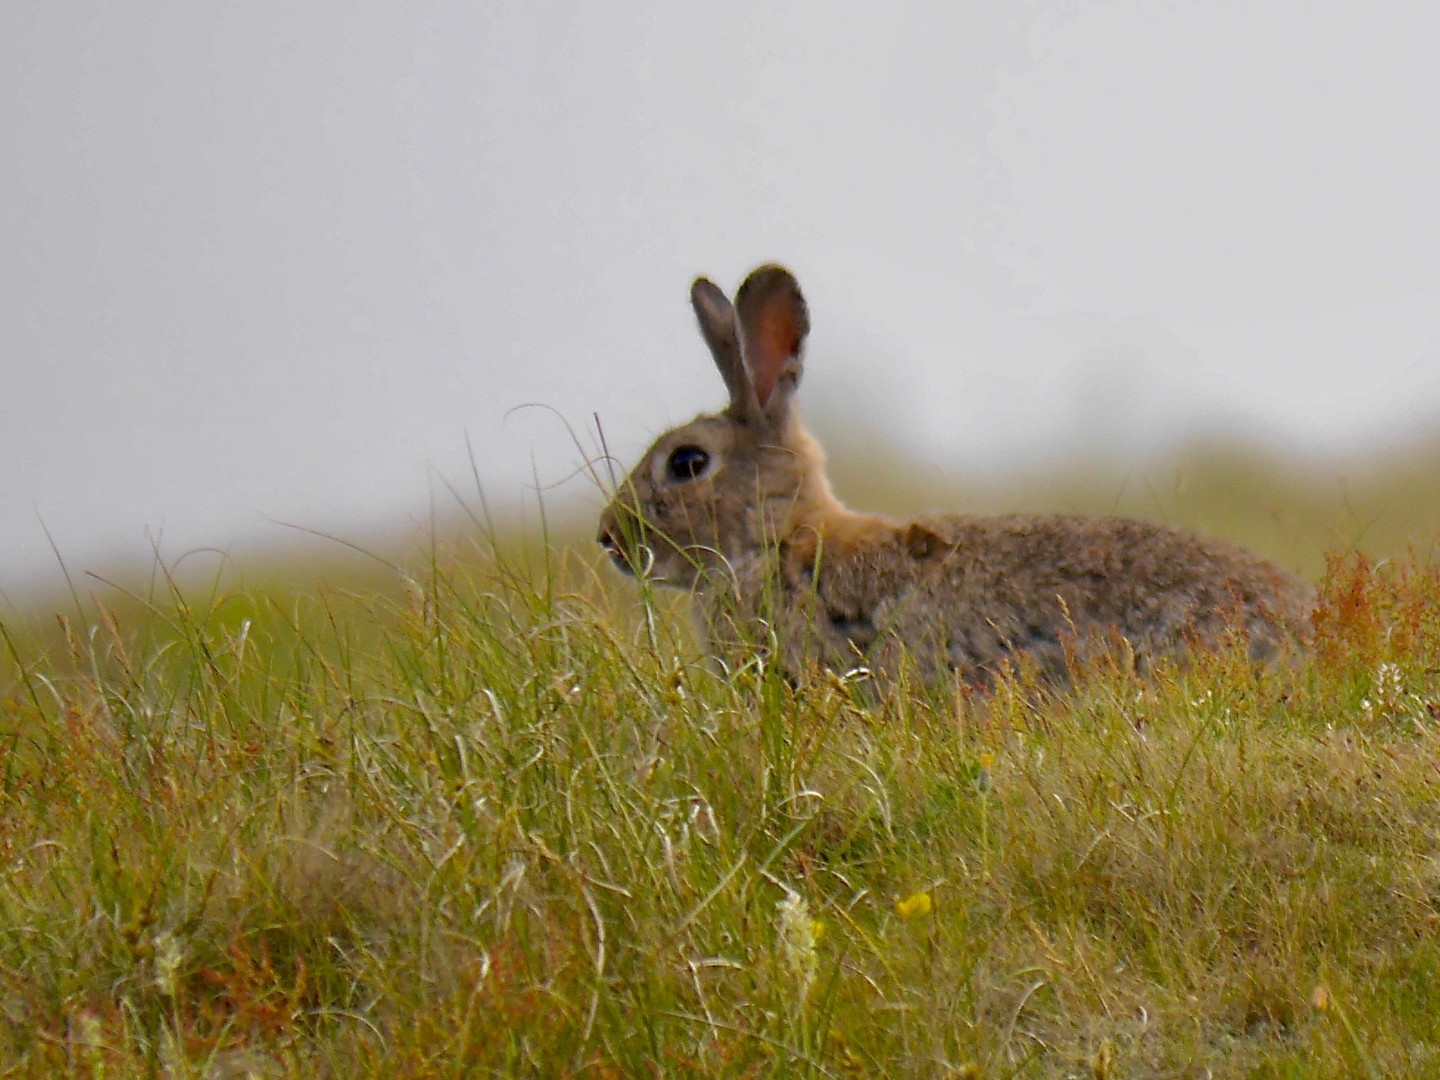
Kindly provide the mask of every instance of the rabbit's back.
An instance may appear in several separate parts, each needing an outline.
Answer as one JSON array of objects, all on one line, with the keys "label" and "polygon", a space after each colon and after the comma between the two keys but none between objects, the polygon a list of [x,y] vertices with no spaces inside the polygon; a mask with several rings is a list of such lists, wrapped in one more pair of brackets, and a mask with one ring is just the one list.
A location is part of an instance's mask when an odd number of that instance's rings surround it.
[{"label": "rabbit's back", "polygon": [[929,514],[886,530],[873,530],[849,547],[791,553],[778,570],[789,614],[780,616],[787,642],[793,661],[841,668],[862,663],[892,671],[903,647],[927,674],[947,670],[982,679],[1005,659],[1034,661],[1046,676],[1063,682],[1069,657],[1116,646],[1121,635],[1141,668],[1157,657],[1178,655],[1193,645],[1214,646],[1228,630],[1246,634],[1252,656],[1263,661],[1305,638],[1315,595],[1306,583],[1237,546],[1152,523],[1118,518],[1012,515],[992,517]]}]

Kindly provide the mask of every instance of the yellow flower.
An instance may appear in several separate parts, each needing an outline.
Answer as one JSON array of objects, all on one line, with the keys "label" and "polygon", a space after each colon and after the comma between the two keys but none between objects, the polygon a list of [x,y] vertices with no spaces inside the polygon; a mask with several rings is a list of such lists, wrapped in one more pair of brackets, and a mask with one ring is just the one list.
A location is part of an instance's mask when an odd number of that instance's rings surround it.
[{"label": "yellow flower", "polygon": [[922,891],[916,893],[909,897],[896,902],[896,910],[900,918],[907,921],[915,917],[921,917],[928,916],[932,910],[932,902],[928,893]]}]

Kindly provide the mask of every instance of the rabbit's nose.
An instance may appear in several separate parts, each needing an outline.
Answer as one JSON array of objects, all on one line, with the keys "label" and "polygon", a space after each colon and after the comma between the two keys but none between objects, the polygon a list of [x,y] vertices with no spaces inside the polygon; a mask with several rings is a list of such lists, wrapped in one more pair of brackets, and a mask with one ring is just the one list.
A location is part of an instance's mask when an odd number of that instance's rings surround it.
[{"label": "rabbit's nose", "polygon": [[619,550],[620,542],[617,519],[612,508],[607,510],[600,516],[596,538],[597,543],[608,553],[613,553]]},{"label": "rabbit's nose", "polygon": [[621,543],[616,524],[609,520],[603,520],[596,536],[597,541],[616,567],[626,574],[634,574],[633,569]]}]

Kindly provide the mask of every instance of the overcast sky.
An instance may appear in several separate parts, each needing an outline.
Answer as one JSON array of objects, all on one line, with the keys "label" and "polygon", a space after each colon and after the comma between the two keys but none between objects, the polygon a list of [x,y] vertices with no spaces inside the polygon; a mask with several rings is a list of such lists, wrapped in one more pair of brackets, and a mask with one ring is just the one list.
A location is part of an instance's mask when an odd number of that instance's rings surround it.
[{"label": "overcast sky", "polygon": [[[809,414],[890,431],[918,456],[983,470],[1040,458],[1099,432],[1124,453],[1217,424],[1265,434],[1286,447],[1336,454],[1440,419],[1440,7],[1366,4],[888,4],[840,17],[837,4],[389,5],[258,1],[242,4],[8,4],[0,21],[0,588],[15,590],[53,571],[43,520],[75,569],[146,551],[145,530],[163,530],[165,550],[286,538],[274,518],[345,533],[422,514],[438,476],[465,481],[468,437],[493,502],[517,507],[532,473],[556,483],[580,460],[563,421],[584,432],[598,413],[612,449],[628,459],[663,427],[724,400],[685,301],[691,277],[704,272],[731,289],[759,261],[788,262],[808,293],[815,327],[802,399]],[[550,492],[556,504],[598,497],[579,479]]]}]

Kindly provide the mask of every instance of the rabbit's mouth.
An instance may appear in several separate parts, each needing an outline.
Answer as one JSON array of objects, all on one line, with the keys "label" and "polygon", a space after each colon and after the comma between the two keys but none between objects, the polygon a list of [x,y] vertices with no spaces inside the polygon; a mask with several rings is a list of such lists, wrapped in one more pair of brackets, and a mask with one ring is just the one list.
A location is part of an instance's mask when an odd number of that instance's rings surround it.
[{"label": "rabbit's mouth", "polygon": [[611,528],[602,527],[597,537],[597,541],[619,570],[629,576],[648,576],[654,564],[654,554],[651,548],[643,544],[637,545],[633,554],[628,552],[620,537]]}]

